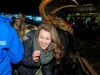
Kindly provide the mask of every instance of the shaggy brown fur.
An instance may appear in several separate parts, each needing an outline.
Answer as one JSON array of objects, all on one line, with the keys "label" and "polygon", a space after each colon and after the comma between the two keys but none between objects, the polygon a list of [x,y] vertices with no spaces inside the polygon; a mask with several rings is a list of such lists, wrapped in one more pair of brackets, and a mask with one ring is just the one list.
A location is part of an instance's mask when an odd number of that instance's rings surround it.
[{"label": "shaggy brown fur", "polygon": [[60,18],[53,14],[49,14],[48,17],[52,25],[54,25],[54,26],[59,28],[65,31],[67,31],[71,33],[72,35],[73,33],[73,29],[69,28],[66,24],[63,19]]}]

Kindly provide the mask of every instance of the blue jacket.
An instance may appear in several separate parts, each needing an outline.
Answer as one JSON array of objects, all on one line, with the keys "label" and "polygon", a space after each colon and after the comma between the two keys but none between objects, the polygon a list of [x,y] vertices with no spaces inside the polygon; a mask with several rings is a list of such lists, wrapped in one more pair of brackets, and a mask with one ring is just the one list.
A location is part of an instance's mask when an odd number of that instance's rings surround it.
[{"label": "blue jacket", "polygon": [[9,17],[1,16],[0,14],[0,75],[13,75],[11,74],[12,70],[11,63],[16,64],[22,60],[24,53],[24,48],[15,30],[9,23],[11,21]]}]

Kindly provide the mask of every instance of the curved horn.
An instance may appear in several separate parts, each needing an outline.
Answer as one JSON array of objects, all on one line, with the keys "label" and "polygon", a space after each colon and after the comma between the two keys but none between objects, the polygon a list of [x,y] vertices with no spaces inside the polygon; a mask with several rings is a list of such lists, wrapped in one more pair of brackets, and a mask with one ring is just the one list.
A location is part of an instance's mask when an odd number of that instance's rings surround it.
[{"label": "curved horn", "polygon": [[71,0],[74,2],[78,5],[78,2],[75,0]]},{"label": "curved horn", "polygon": [[64,8],[71,7],[78,7],[75,5],[64,5],[66,6],[62,6],[58,8],[57,8],[50,12],[53,14],[58,11]]},{"label": "curved horn", "polygon": [[77,4],[78,6],[78,2],[75,0],[71,0],[76,3],[76,5],[69,5],[62,6],[51,11],[52,15],[53,14],[58,11],[64,8],[71,7],[78,7],[76,6]]},{"label": "curved horn", "polygon": [[45,6],[50,2],[53,0],[42,0],[42,3],[40,3],[39,10],[39,12],[43,19],[43,21],[47,21],[45,22],[49,21],[48,17],[45,15],[44,10]]}]

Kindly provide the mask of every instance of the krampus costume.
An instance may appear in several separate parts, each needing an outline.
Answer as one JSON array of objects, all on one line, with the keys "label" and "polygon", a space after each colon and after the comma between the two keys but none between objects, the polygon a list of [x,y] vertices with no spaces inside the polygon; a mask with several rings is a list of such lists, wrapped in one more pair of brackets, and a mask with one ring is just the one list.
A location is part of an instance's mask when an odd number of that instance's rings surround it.
[{"label": "krampus costume", "polygon": [[[58,65],[53,65],[53,67],[54,75],[76,75],[77,70],[76,67],[77,69],[76,65],[78,65],[74,62],[73,61],[74,58],[77,52],[79,52],[80,48],[80,46],[76,39],[74,34],[73,33],[73,29],[66,24],[64,20],[55,15],[54,14],[54,13],[63,8],[70,7],[76,7],[76,5],[67,5],[60,7],[57,9],[57,8],[50,12],[50,13],[47,17],[44,11],[45,6],[50,2],[53,0],[42,0],[42,3],[40,3],[39,10],[39,12],[42,18],[43,18],[43,22],[45,23],[49,23],[53,25],[55,27],[56,27],[57,30],[60,38],[60,40],[62,44],[64,52],[64,57],[63,55],[62,60],[60,64]],[[77,0],[73,0],[77,5],[79,4],[75,1]]]}]

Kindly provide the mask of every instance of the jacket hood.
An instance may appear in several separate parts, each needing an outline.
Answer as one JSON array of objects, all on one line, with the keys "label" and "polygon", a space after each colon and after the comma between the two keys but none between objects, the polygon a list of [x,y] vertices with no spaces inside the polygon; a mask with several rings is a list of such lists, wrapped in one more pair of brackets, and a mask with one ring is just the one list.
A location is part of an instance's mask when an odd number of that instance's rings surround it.
[{"label": "jacket hood", "polygon": [[0,21],[9,22],[13,20],[7,16],[4,16],[0,15]]}]

